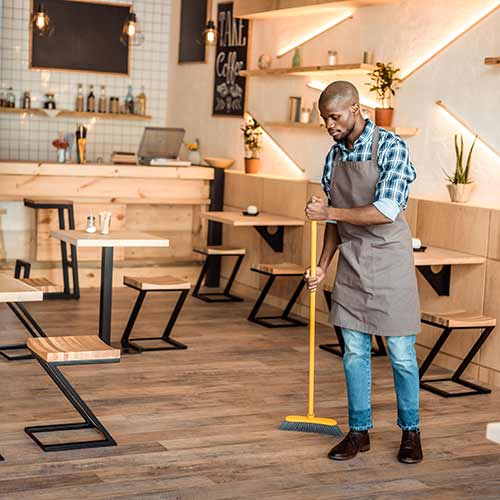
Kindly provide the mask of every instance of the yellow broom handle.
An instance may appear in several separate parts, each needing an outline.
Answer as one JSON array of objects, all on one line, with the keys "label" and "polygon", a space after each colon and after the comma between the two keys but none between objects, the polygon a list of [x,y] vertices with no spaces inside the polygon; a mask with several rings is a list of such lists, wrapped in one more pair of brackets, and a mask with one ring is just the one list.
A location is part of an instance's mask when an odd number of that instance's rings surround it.
[{"label": "yellow broom handle", "polygon": [[[314,397],[315,375],[315,324],[316,302],[316,292],[314,291],[310,293],[310,309],[309,328],[310,334],[309,357],[309,390],[308,413],[308,417],[314,417]],[[311,235],[310,266],[310,276],[314,278],[316,275],[316,262],[317,240],[317,221],[311,221]]]}]

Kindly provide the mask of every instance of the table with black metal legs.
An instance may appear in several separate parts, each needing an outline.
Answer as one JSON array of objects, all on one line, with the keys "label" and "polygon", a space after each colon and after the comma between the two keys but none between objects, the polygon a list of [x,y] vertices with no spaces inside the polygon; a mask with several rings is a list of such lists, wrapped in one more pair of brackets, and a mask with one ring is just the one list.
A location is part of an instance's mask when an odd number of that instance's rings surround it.
[{"label": "table with black metal legs", "polygon": [[[43,301],[43,292],[28,285],[17,279],[0,275],[0,302],[10,304],[17,304],[22,302]],[[5,460],[0,454],[0,461]]]},{"label": "table with black metal legs", "polygon": [[99,320],[99,337],[105,342],[110,344],[111,336],[112,301],[113,259],[113,252],[115,247],[168,247],[170,240],[145,233],[130,231],[112,231],[106,235],[98,233],[86,233],[85,231],[71,230],[51,231],[52,237],[79,247],[94,248],[101,248],[101,278],[100,297]]}]

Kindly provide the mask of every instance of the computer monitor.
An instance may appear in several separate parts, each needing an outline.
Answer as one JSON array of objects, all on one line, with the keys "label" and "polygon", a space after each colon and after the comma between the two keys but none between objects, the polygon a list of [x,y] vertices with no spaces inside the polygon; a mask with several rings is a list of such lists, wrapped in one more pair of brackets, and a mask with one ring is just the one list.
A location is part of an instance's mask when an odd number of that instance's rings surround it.
[{"label": "computer monitor", "polygon": [[145,127],[137,155],[139,163],[147,166],[154,159],[168,159],[177,160],[185,133],[185,129],[181,128],[149,127]]}]

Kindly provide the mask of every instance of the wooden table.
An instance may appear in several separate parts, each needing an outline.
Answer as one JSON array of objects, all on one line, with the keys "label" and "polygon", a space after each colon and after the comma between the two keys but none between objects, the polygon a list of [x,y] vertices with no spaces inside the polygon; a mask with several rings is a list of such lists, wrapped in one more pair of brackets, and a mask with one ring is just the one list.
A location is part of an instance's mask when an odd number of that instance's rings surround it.
[{"label": "wooden table", "polygon": [[[209,211],[201,213],[201,217],[207,220],[229,225],[235,227],[254,227],[268,244],[275,252],[283,252],[284,230],[285,226],[302,226],[306,223],[304,219],[296,219],[283,216],[264,213],[260,213],[255,216],[245,216],[242,212],[230,211]],[[271,234],[268,227],[277,227],[277,231]]]},{"label": "wooden table", "polygon": [[169,247],[169,240],[145,233],[130,231],[118,231],[105,235],[98,233],[89,234],[84,231],[72,230],[51,231],[51,236],[55,238],[68,243],[77,247],[102,247],[101,270],[100,305],[99,322],[99,337],[105,342],[109,344],[111,339],[112,286],[113,270],[113,251],[114,247]]},{"label": "wooden table", "polygon": [[[454,265],[471,265],[484,264],[487,260],[483,257],[456,251],[428,246],[424,252],[414,252],[415,266],[436,292],[439,296],[447,296],[450,294],[451,268]],[[441,270],[434,272],[430,266],[441,266]]]}]

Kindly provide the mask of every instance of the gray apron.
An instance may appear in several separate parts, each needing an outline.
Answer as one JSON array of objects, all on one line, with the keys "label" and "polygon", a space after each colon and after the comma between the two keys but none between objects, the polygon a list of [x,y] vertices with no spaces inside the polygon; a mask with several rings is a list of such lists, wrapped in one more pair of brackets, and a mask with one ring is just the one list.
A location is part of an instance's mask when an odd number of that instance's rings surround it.
[{"label": "gray apron", "polygon": [[[330,319],[333,325],[379,336],[403,336],[414,335],[420,331],[420,318],[419,301],[412,245],[411,234],[402,209],[394,223],[376,225],[358,226],[339,221],[337,225],[341,243],[338,246],[340,254],[333,292]],[[371,161],[339,161],[334,158],[331,186],[332,206],[339,208],[352,208],[370,205],[375,201],[375,192],[380,174],[377,160],[379,133],[379,129],[374,127]]]}]

